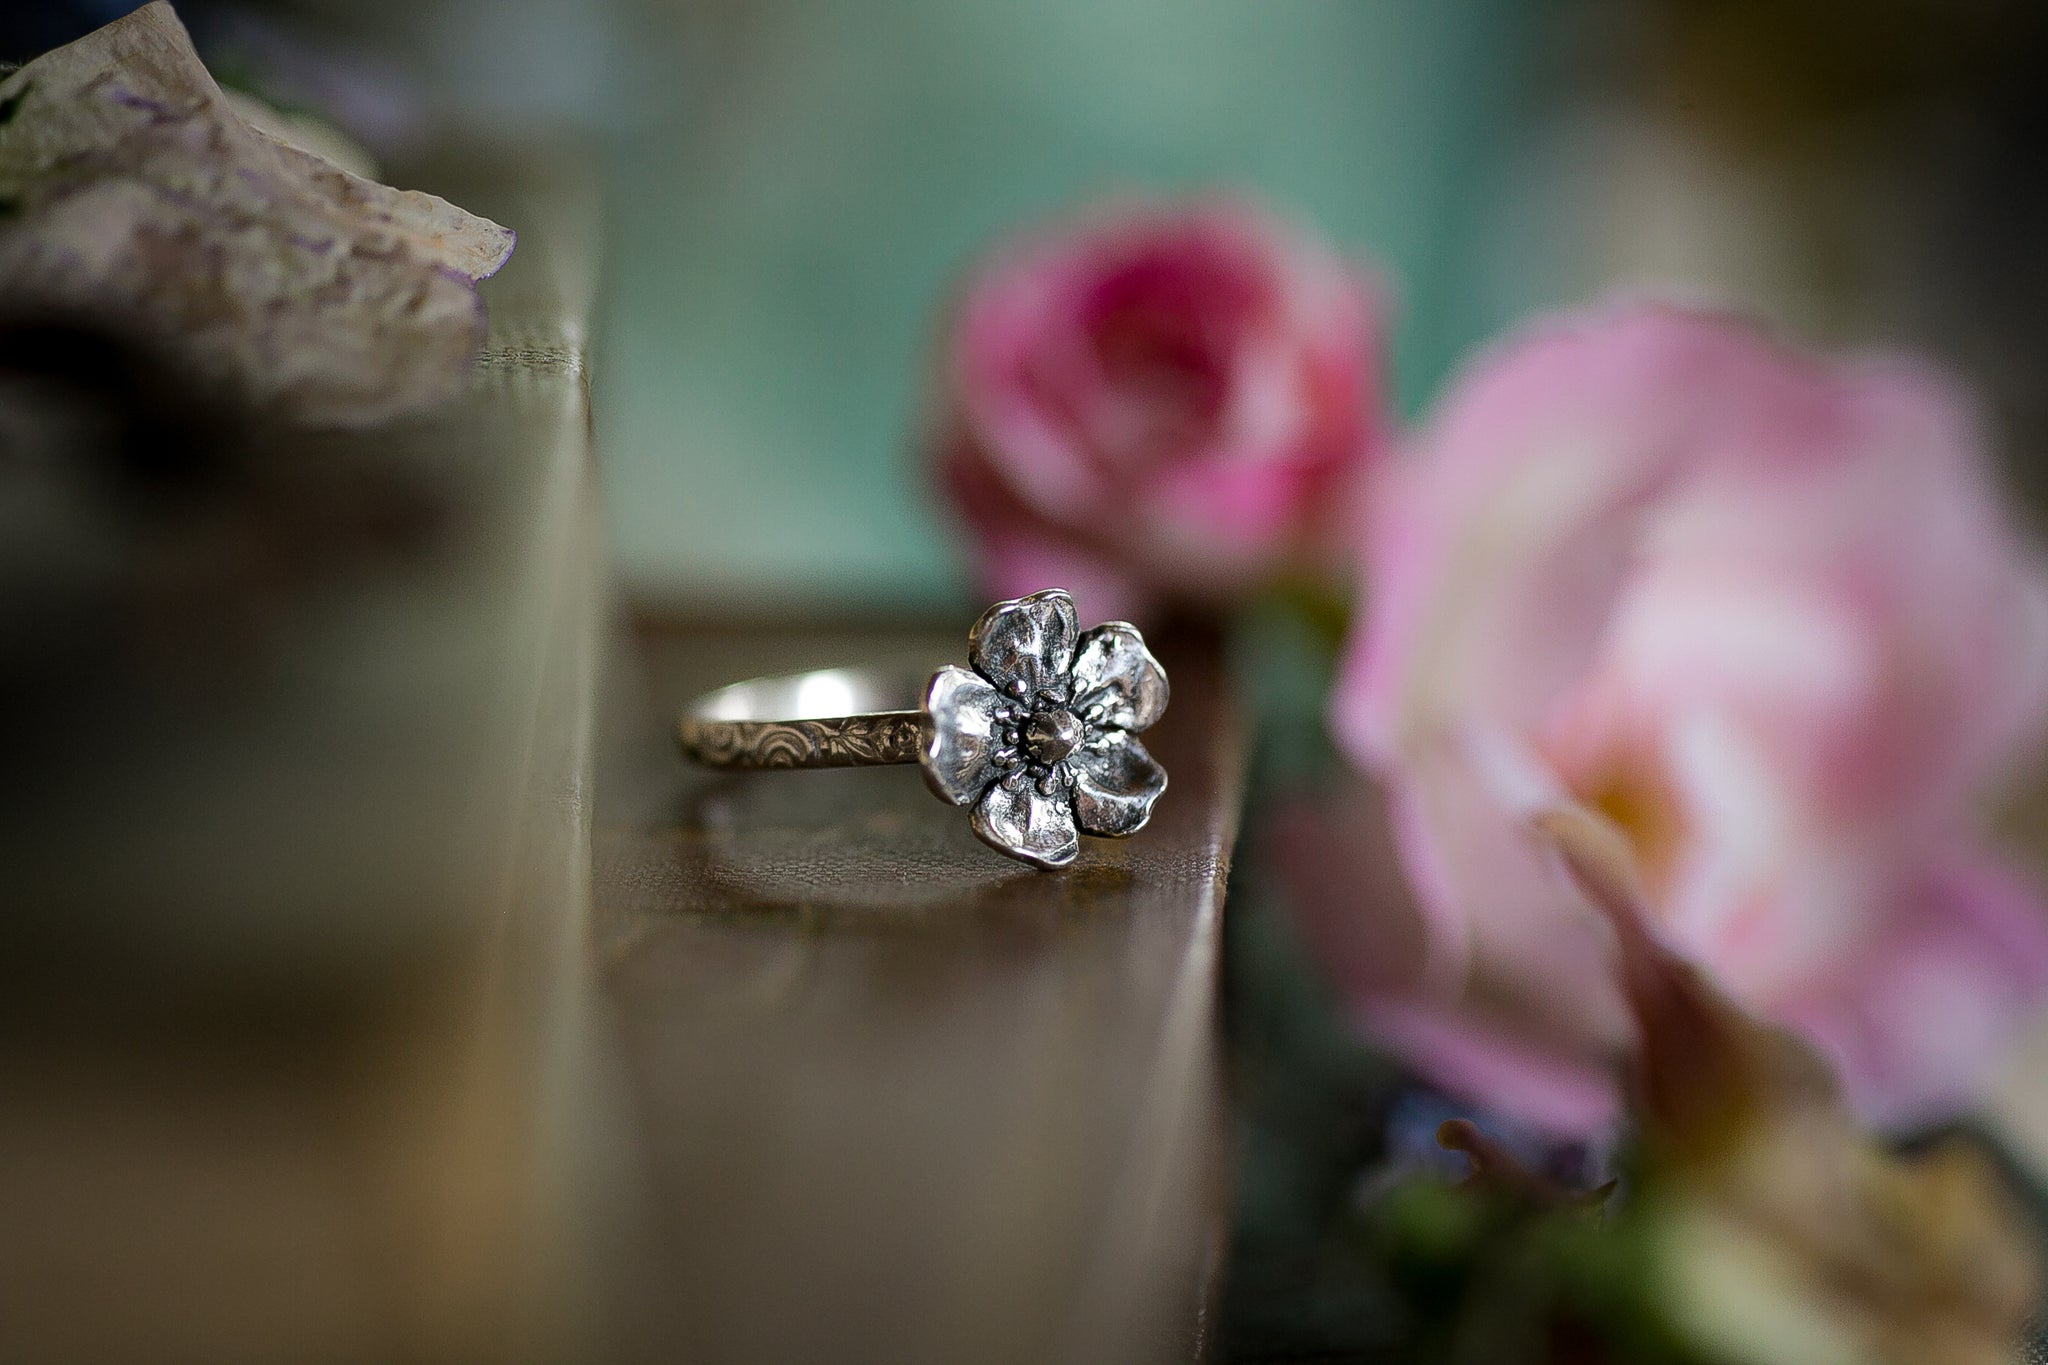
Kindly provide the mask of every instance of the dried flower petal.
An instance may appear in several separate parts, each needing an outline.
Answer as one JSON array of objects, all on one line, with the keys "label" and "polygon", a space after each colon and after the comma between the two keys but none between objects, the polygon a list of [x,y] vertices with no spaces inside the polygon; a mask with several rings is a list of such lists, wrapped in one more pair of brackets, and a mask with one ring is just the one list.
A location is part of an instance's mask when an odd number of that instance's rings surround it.
[{"label": "dried flower petal", "polygon": [[0,227],[0,279],[21,302],[115,316],[173,340],[192,364],[280,414],[313,425],[367,425],[433,404],[460,388],[482,340],[484,317],[472,284],[500,267],[512,249],[512,232],[430,195],[381,186],[258,131],[238,114],[203,67],[169,4],[154,3],[1,79],[0,104],[14,113],[0,128],[0,198],[14,207]]},{"label": "dried flower petal", "polygon": [[1662,1297],[1679,1327],[1721,1359],[1737,1361],[1838,1360],[1893,1365],[2003,1360],[2037,1301],[2041,1276],[2037,1256],[1991,1168],[1978,1153],[1954,1141],[1915,1156],[1894,1155],[1862,1135],[1823,1058],[1802,1040],[1752,1017],[1654,937],[1624,836],[1584,809],[1564,809],[1538,816],[1536,826],[1617,932],[1625,994],[1639,1026],[1631,1086],[1641,1148],[1638,1217],[1655,1232]]}]

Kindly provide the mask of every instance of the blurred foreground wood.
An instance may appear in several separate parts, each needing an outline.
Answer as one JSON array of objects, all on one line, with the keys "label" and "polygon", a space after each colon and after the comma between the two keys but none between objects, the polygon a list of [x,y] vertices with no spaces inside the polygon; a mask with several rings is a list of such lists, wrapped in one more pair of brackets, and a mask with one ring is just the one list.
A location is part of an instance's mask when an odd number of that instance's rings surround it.
[{"label": "blurred foreground wood", "polygon": [[933,665],[964,653],[966,625],[944,632],[642,629],[637,639],[648,702],[620,728],[597,843],[594,930],[605,1006],[636,1131],[637,1216],[609,1278],[620,1352],[631,1358],[728,1362],[1002,1362],[1191,1360],[1203,1349],[1205,1304],[1224,1241],[1224,1186],[1213,1039],[1220,913],[1239,800],[1244,738],[1220,688],[1214,644],[1170,637],[1157,649],[1175,686],[1170,713],[1145,739],[1172,777],[1148,829],[1129,841],[1084,840],[1080,861],[1062,873],[1040,873],[987,850],[911,769],[720,775],[682,768],[669,747],[673,708],[702,688],[768,672],[884,658]]},{"label": "blurred foreground wood", "polygon": [[0,835],[10,904],[0,922],[0,1360],[15,1362],[521,1362],[578,1355],[576,1223],[569,1194],[580,1031],[594,659],[602,617],[583,353],[591,232],[574,182],[465,166],[433,186],[520,229],[519,251],[485,290],[491,333],[471,394],[435,414],[364,434],[295,438],[276,458],[351,467],[360,457],[432,488],[452,512],[426,549],[286,594],[247,652],[181,659],[183,691],[136,673],[107,677],[89,726],[58,737],[44,778],[14,785]]}]

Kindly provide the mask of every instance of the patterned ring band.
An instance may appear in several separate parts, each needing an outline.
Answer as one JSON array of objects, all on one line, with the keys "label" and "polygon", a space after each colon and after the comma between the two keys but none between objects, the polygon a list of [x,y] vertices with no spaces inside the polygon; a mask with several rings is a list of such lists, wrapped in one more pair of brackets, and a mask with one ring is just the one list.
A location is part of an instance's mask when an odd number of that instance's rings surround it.
[{"label": "patterned ring band", "polygon": [[919,709],[880,709],[910,697],[916,682],[868,670],[836,669],[738,683],[701,696],[684,710],[677,729],[681,748],[694,761],[721,768],[788,769],[919,763],[930,789],[955,806],[971,807],[974,832],[992,847],[1042,868],[1064,867],[1078,855],[1080,833],[1121,838],[1142,829],[1168,779],[1135,736],[1163,715],[1170,694],[1165,674],[1133,625],[1115,621],[1081,633],[1071,595],[1057,588],[994,605],[969,634],[969,669],[949,664],[928,677]]},{"label": "patterned ring band", "polygon": [[922,750],[923,711],[881,709],[915,696],[919,679],[907,677],[891,679],[867,670],[842,668],[751,680],[724,687],[700,697],[683,712],[677,735],[684,753],[694,761],[714,767],[746,769],[825,768],[916,763]]}]

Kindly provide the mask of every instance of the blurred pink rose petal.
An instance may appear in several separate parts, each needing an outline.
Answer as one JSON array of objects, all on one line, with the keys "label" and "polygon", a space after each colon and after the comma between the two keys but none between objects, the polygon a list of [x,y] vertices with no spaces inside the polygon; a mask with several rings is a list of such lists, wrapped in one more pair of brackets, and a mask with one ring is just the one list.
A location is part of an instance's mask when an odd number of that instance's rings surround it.
[{"label": "blurred pink rose petal", "polygon": [[1838,974],[1779,1005],[1778,1014],[1813,1039],[1844,1074],[1859,1078],[1863,1108],[1877,1122],[1899,1126],[1939,1118],[1969,1103],[1984,1080],[2016,1018],[2025,1018],[2048,986],[2048,909],[2037,889],[1986,853],[1959,849],[1943,855],[1922,874],[1891,921]]},{"label": "blurred pink rose petal", "polygon": [[[1351,644],[1332,703],[1337,735],[1389,788],[1401,856],[1434,944],[1418,1003],[1460,1014],[1483,1002],[1498,1034],[1564,1059],[1610,1048],[1621,1001],[1580,890],[1546,871],[1523,833],[1532,810],[1560,800],[1587,804],[1626,831],[1667,934],[1750,1006],[1808,1029],[1841,1061],[1852,1099],[1874,1119],[1926,1119],[1966,1100],[1969,1079],[2041,1001],[2046,933],[2036,899],[1990,865],[1953,856],[1987,785],[2039,738],[2048,673],[2048,580],[2006,520],[1969,405],[1938,375],[1899,360],[1832,361],[1788,350],[1728,317],[1640,303],[1540,325],[1485,356],[1459,379],[1385,482],[1368,548],[1369,617]],[[1467,1035],[1410,1024],[1399,1030],[1417,1059],[1476,1074]]]},{"label": "blurred pink rose petal", "polygon": [[1154,602],[1227,602],[1281,572],[1330,568],[1358,507],[1358,478],[1382,445],[1381,302],[1369,280],[1329,250],[1243,202],[1201,200],[1117,205],[1004,245],[971,278],[946,340],[929,446],[941,487],[969,529],[983,589],[1001,597],[1066,583],[1095,614],[1139,615]]},{"label": "blurred pink rose petal", "polygon": [[[1264,830],[1267,854],[1284,881],[1298,930],[1360,1029],[1400,1056],[1421,1061],[1435,1083],[1464,1102],[1554,1135],[1586,1135],[1605,1129],[1618,1111],[1614,1065],[1628,1044],[1628,1021],[1619,989],[1608,978],[1609,945],[1592,919],[1581,916],[1559,940],[1564,952],[1584,956],[1562,966],[1595,988],[1588,998],[1560,999],[1542,970],[1524,973],[1513,959],[1492,954],[1477,971],[1466,954],[1459,917],[1433,913],[1402,875],[1401,834],[1382,793],[1362,777],[1307,798],[1288,802],[1270,812]],[[1501,821],[1500,830],[1527,859],[1532,891],[1569,901],[1570,889],[1547,850]],[[1561,968],[1554,956],[1547,964],[1553,977]]]}]

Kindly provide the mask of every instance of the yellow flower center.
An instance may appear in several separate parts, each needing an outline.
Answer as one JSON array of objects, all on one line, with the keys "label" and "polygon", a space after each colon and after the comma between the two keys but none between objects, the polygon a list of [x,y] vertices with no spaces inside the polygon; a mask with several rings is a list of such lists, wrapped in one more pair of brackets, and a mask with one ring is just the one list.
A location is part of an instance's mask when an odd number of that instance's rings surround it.
[{"label": "yellow flower center", "polygon": [[1654,895],[1664,889],[1672,873],[1685,831],[1684,812],[1675,792],[1656,763],[1639,754],[1620,756],[1596,769],[1590,780],[1577,784],[1580,799],[1614,823],[1626,836],[1634,852],[1647,889]]}]

